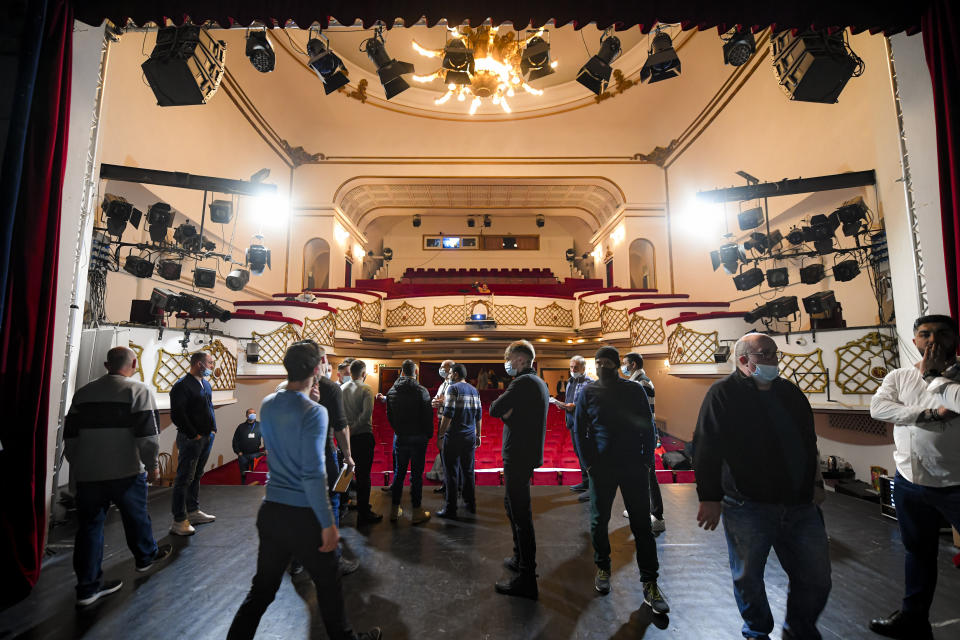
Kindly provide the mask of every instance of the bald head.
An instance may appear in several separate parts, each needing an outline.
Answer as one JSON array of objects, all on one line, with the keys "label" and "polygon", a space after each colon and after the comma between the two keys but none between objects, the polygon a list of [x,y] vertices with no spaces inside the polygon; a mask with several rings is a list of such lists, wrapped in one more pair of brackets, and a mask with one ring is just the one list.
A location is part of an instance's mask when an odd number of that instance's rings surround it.
[{"label": "bald head", "polygon": [[738,340],[734,348],[734,354],[737,368],[746,375],[752,375],[751,363],[776,364],[777,360],[776,354],[778,347],[775,341],[769,336],[763,333],[753,332],[745,335]]},{"label": "bald head", "polygon": [[110,349],[107,353],[107,359],[104,365],[109,373],[115,375],[121,375],[127,377],[133,374],[136,370],[136,364],[137,360],[135,352],[130,348],[122,346],[118,346]]}]

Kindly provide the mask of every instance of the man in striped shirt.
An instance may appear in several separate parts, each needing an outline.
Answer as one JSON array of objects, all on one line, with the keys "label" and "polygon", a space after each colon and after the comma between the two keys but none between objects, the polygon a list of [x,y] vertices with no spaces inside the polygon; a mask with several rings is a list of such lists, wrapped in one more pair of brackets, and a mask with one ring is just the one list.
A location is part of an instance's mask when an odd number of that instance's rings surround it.
[{"label": "man in striped shirt", "polygon": [[481,423],[481,413],[482,409],[478,392],[474,387],[465,381],[467,373],[466,368],[463,364],[454,364],[451,369],[449,385],[446,390],[444,403],[440,411],[441,419],[438,438],[442,443],[446,490],[445,497],[445,506],[435,514],[442,518],[455,518],[457,514],[457,491],[458,473],[462,482],[462,494],[469,513],[476,513],[475,483],[474,478],[474,451],[479,444],[478,435]]}]

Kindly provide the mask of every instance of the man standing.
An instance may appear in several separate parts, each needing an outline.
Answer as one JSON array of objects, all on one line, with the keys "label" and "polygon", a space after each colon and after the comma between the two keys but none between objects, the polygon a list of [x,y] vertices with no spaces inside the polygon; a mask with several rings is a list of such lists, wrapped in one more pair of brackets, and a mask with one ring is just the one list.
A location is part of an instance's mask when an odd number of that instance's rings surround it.
[{"label": "man standing", "polygon": [[137,572],[144,572],[171,553],[171,545],[158,546],[153,537],[151,520],[147,508],[147,483],[158,479],[158,430],[155,418],[156,407],[152,393],[144,384],[130,378],[137,370],[136,354],[128,347],[114,347],[108,351],[105,366],[108,373],[77,390],[65,420],[64,437],[65,453],[76,481],[76,500],[78,521],[73,558],[74,569],[77,576],[77,604],[82,607],[89,606],[102,597],[118,591],[122,586],[121,580],[104,581],[101,568],[104,542],[103,535],[104,521],[111,502],[118,507],[123,522],[127,545],[134,554]]},{"label": "man standing", "polygon": [[370,476],[375,450],[375,440],[372,429],[372,416],[375,391],[364,383],[366,375],[365,363],[361,360],[353,360],[350,365],[351,381],[342,386],[343,403],[347,421],[350,429],[350,446],[355,464],[355,480],[357,488],[358,525],[371,524],[382,521],[382,516],[372,510],[370,503],[371,480]]},{"label": "man standing", "polygon": [[377,640],[382,635],[378,627],[356,636],[347,620],[340,576],[335,555],[339,534],[327,497],[327,482],[325,464],[328,420],[326,410],[308,397],[315,378],[320,375],[322,358],[316,345],[300,341],[288,348],[283,360],[288,379],[287,388],[266,397],[261,406],[262,433],[270,456],[270,481],[256,521],[260,541],[256,571],[251,587],[229,629],[228,640],[252,639],[263,614],[274,598],[288,563],[293,557],[302,562],[314,582],[318,596],[317,603],[327,634],[332,640],[349,639]]},{"label": "man standing", "polygon": [[394,458],[396,462],[394,480],[391,487],[392,495],[391,521],[396,522],[402,514],[401,503],[404,481],[409,464],[411,477],[410,492],[413,511],[412,519],[413,525],[429,521],[430,513],[422,508],[422,488],[427,444],[433,433],[433,413],[430,396],[426,388],[417,383],[415,361],[407,359],[401,365],[401,375],[388,392],[386,398],[387,418],[394,432]]},{"label": "man standing", "polygon": [[[439,436],[440,431],[439,428],[442,418],[441,409],[445,400],[446,390],[451,383],[450,378],[451,372],[455,362],[449,359],[443,361],[440,366],[438,373],[442,381],[435,395],[432,400],[432,407],[437,409],[437,418],[438,446],[441,450],[437,457],[439,461],[441,469],[441,486],[434,490],[438,493],[446,491],[445,472],[443,469],[443,460],[442,451],[443,441]],[[457,491],[459,497],[461,481],[458,478]]]},{"label": "man standing", "polygon": [[604,346],[596,351],[595,358],[598,380],[585,388],[578,398],[576,407],[577,435],[590,478],[591,534],[597,571],[594,586],[599,593],[605,594],[610,592],[611,565],[608,526],[613,501],[619,486],[630,520],[630,525],[635,541],[638,568],[643,586],[644,600],[657,615],[669,612],[669,607],[657,583],[659,563],[649,518],[649,469],[653,464],[655,438],[650,408],[646,396],[635,382],[623,379],[618,375],[619,353],[614,347]]},{"label": "man standing", "polygon": [[350,370],[350,364],[345,360],[338,364],[337,369],[338,383],[341,388],[351,381]]},{"label": "man standing", "polygon": [[241,484],[245,484],[246,473],[252,470],[256,459],[265,455],[262,449],[262,442],[260,426],[255,409],[249,408],[246,412],[246,421],[238,425],[235,431],[232,442],[232,449],[238,456],[238,461],[241,477]]},{"label": "man standing", "polygon": [[514,546],[514,556],[505,560],[505,566],[518,573],[509,580],[496,583],[495,588],[498,593],[535,599],[539,598],[536,578],[536,546],[529,488],[534,469],[542,465],[549,397],[549,389],[532,367],[535,357],[534,347],[527,340],[517,340],[508,345],[504,353],[506,375],[515,376],[506,390],[490,405],[490,416],[504,420],[502,457],[504,466],[505,508],[511,524]]},{"label": "man standing", "polygon": [[[641,354],[632,351],[624,356],[621,366],[621,371],[628,379],[639,383],[647,397],[651,413],[654,419],[655,448],[659,447],[659,435],[656,430],[655,413],[655,390],[654,385],[643,369],[643,358]],[[651,465],[648,482],[650,489],[650,509],[651,529],[655,534],[665,531],[665,522],[663,518],[663,504],[661,491],[657,480],[655,465]],[[628,513],[624,512],[625,518]]]},{"label": "man standing", "polygon": [[905,593],[900,610],[887,617],[871,620],[870,629],[886,637],[922,640],[933,638],[929,617],[937,580],[940,519],[946,519],[953,527],[960,529],[960,389],[957,383],[956,352],[960,341],[956,320],[949,316],[931,315],[918,318],[914,324],[914,342],[923,359],[914,366],[896,369],[887,375],[871,402],[871,415],[874,419],[894,423],[895,459],[897,470],[894,483],[893,497],[905,552]]},{"label": "man standing", "polygon": [[561,405],[565,411],[566,426],[570,434],[571,440],[581,468],[581,482],[570,487],[571,491],[580,493],[579,501],[584,502],[589,501],[589,477],[584,463],[576,433],[576,421],[575,404],[586,385],[594,381],[586,375],[586,361],[582,356],[576,355],[571,358],[569,363],[570,371],[570,377],[566,388],[565,403]]},{"label": "man standing", "polygon": [[171,417],[178,430],[176,441],[179,453],[178,465],[172,493],[172,509],[174,521],[170,529],[171,534],[184,536],[193,535],[195,531],[194,525],[213,522],[216,517],[199,510],[199,487],[217,429],[212,399],[212,388],[206,378],[212,377],[215,360],[210,353],[200,350],[191,356],[189,373],[174,384],[170,393]]},{"label": "man standing", "polygon": [[694,461],[699,499],[698,525],[713,531],[722,517],[726,536],[736,601],[744,623],[741,634],[748,638],[766,638],[773,629],[774,622],[767,599],[763,577],[769,550],[773,547],[789,580],[783,638],[821,638],[815,624],[827,601],[831,586],[828,544],[822,515],[814,502],[814,483],[820,477],[812,410],[806,397],[793,383],[779,377],[777,344],[767,335],[752,332],[741,338],[733,349],[737,370],[711,386],[702,404],[694,438]]},{"label": "man standing", "polygon": [[474,466],[474,451],[478,444],[478,436],[481,420],[481,404],[477,390],[465,381],[467,372],[464,364],[455,364],[451,368],[444,404],[440,412],[442,417],[439,429],[438,439],[442,442],[441,451],[444,467],[446,491],[445,496],[445,506],[435,514],[443,518],[456,518],[458,503],[457,482],[462,482],[462,495],[470,513],[476,513]]}]

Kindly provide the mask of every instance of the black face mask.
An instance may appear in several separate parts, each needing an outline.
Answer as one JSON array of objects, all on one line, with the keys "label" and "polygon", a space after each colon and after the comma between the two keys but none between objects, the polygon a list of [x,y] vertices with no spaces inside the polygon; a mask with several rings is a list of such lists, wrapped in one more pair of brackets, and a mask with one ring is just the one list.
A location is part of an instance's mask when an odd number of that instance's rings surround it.
[{"label": "black face mask", "polygon": [[597,367],[597,374],[600,380],[606,382],[610,382],[618,377],[618,370],[615,368]]}]

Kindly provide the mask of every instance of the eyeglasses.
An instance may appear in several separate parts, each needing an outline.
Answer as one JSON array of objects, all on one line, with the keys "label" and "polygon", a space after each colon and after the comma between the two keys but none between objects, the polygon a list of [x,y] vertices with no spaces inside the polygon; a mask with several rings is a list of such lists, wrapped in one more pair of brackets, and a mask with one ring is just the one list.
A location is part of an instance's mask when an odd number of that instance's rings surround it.
[{"label": "eyeglasses", "polygon": [[751,355],[759,357],[765,359],[771,359],[775,358],[779,360],[783,355],[782,351],[778,350],[762,350],[764,351],[752,352],[747,352],[747,355]]}]

